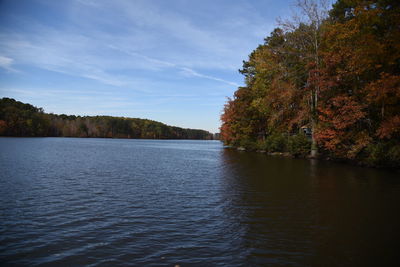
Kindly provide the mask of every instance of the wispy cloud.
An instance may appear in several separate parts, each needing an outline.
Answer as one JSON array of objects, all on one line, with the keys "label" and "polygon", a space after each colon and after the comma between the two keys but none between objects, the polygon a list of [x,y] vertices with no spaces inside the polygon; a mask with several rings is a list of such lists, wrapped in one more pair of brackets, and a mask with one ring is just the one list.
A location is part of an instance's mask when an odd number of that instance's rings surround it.
[{"label": "wispy cloud", "polygon": [[150,57],[134,52],[128,50],[124,50],[115,46],[109,46],[112,48],[132,56],[141,58],[142,59],[155,64],[159,67],[162,68],[173,68],[177,70],[182,74],[187,77],[198,77],[215,81],[220,82],[237,87],[239,86],[239,84],[213,76],[203,74],[196,71],[190,68],[182,66],[179,66],[178,64],[162,60],[157,59]]},{"label": "wispy cloud", "polygon": [[[79,34],[66,34],[46,27],[40,26],[36,33],[40,38],[15,34],[10,35],[0,34],[0,40],[2,43],[2,50],[12,54],[20,63],[34,66],[56,72],[85,78],[94,80],[104,84],[115,86],[124,86],[128,87],[134,84],[135,76],[131,76],[116,74],[116,70],[133,70],[138,69],[154,71],[159,71],[167,68],[175,70],[176,75],[189,73],[193,76],[237,86],[237,84],[223,79],[202,74],[199,72],[172,62],[151,57],[124,48],[115,44],[107,44],[109,41],[107,35],[98,34],[96,38],[90,38]],[[14,60],[7,57],[0,57],[0,67],[9,70],[13,70],[11,66]],[[96,39],[102,40],[106,42],[97,43]],[[126,54],[122,56],[114,51]]]},{"label": "wispy cloud", "polygon": [[2,68],[8,71],[11,71],[13,72],[17,71],[13,68],[12,69],[12,65],[14,61],[13,59],[5,56],[1,56],[0,54],[0,68]]},{"label": "wispy cloud", "polygon": [[192,69],[184,67],[181,67],[183,68],[179,68],[183,71],[183,73],[187,75],[192,76],[203,78],[216,81],[221,82],[237,87],[239,86],[239,84],[225,80],[220,78],[207,75],[205,75],[195,71]]},{"label": "wispy cloud", "polygon": [[[202,1],[160,0],[120,0],[106,1],[84,0],[61,1],[31,0],[23,8],[6,1],[0,11],[1,22],[0,27],[0,94],[39,100],[38,105],[63,112],[76,109],[75,114],[109,109],[112,114],[126,114],[130,110],[154,110],[160,111],[154,119],[162,120],[162,110],[175,111],[176,122],[186,114],[186,123],[182,122],[181,126],[190,125],[195,121],[206,121],[204,114],[206,105],[209,116],[215,116],[214,124],[218,124],[218,117],[225,100],[239,85],[242,78],[237,71],[249,54],[273,28],[275,18],[281,9],[272,7],[285,1],[207,0]],[[19,87],[12,91],[6,89],[5,85]],[[219,125],[214,125],[208,129],[215,131]],[[84,91],[88,94],[80,94],[77,90]],[[74,107],[67,110],[67,104]],[[98,102],[94,104],[90,96]],[[189,113],[195,117],[189,119]],[[52,91],[50,85],[57,90]]]}]

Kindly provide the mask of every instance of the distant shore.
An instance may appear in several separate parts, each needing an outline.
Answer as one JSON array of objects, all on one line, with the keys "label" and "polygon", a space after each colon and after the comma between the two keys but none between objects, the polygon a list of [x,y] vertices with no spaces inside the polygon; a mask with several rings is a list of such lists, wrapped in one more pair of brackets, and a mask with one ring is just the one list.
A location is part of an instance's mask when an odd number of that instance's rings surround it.
[{"label": "distant shore", "polygon": [[20,102],[10,98],[2,98],[0,101],[0,136],[41,137],[80,137],[109,138],[142,139],[176,139],[209,140],[218,139],[220,135],[211,133],[205,130],[184,128],[167,125],[157,121],[145,119],[107,116],[78,116],[72,115],[45,113],[43,109],[29,104]]}]

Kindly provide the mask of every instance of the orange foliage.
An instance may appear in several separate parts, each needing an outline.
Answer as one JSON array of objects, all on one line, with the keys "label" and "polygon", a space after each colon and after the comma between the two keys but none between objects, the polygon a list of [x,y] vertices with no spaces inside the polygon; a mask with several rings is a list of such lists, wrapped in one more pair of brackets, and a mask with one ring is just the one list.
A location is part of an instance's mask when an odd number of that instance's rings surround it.
[{"label": "orange foliage", "polygon": [[354,143],[357,136],[357,130],[357,123],[367,115],[363,110],[363,106],[358,103],[353,97],[345,95],[339,95],[329,100],[325,106],[319,109],[319,116],[320,124],[316,133],[315,136],[321,146],[330,151],[338,155],[342,155],[347,154],[346,146]]},{"label": "orange foliage", "polygon": [[[382,1],[371,0],[365,1],[336,0],[329,17],[316,32],[313,25],[300,24],[289,31],[276,29],[266,38],[266,42],[253,51],[240,72],[245,75],[246,87],[237,89],[234,99],[228,101],[221,119],[223,123],[221,128],[223,140],[239,141],[250,138],[254,143],[263,134],[264,138],[272,134],[285,135],[298,133],[301,126],[315,127],[313,147],[323,148],[322,153],[328,152],[330,156],[349,159],[365,160],[371,157],[376,160],[378,149],[392,147],[392,160],[398,162],[396,151],[400,151],[400,7],[399,2],[394,0]],[[311,45],[305,36],[316,36]]]},{"label": "orange foliage", "polygon": [[6,121],[2,120],[0,120],[0,135],[4,134],[7,128],[7,124]]},{"label": "orange foliage", "polygon": [[383,121],[381,125],[377,131],[377,136],[378,134],[379,138],[391,138],[393,135],[398,134],[400,133],[400,115],[396,115],[384,121]]}]

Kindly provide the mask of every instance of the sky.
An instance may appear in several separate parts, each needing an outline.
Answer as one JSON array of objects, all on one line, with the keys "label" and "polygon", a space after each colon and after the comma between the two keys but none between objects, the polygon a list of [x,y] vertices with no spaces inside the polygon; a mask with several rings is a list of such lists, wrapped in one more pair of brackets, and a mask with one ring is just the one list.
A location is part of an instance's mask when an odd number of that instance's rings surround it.
[{"label": "sky", "polygon": [[68,0],[64,1],[42,0],[0,0],[0,97],[8,97],[43,108],[48,113],[76,115],[104,115],[145,118],[184,128],[204,129],[214,133],[219,131],[221,114],[225,102],[244,81],[243,76],[238,71],[248,56],[276,26],[276,18],[289,16],[293,6],[292,0],[156,0],[111,0]]}]

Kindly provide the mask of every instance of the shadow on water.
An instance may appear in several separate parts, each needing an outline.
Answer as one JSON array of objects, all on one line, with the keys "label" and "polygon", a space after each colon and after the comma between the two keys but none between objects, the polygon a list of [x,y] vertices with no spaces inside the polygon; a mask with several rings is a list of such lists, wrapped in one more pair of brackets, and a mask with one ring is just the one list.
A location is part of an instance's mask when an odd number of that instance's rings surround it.
[{"label": "shadow on water", "polygon": [[245,251],[244,256],[250,265],[293,266],[387,266],[394,263],[398,260],[396,245],[399,235],[400,216],[398,212],[400,181],[394,172],[355,167],[347,165],[311,160],[270,157],[262,154],[235,151],[226,149],[223,153],[223,174],[224,198],[229,201],[224,210],[241,229],[241,246]]}]

